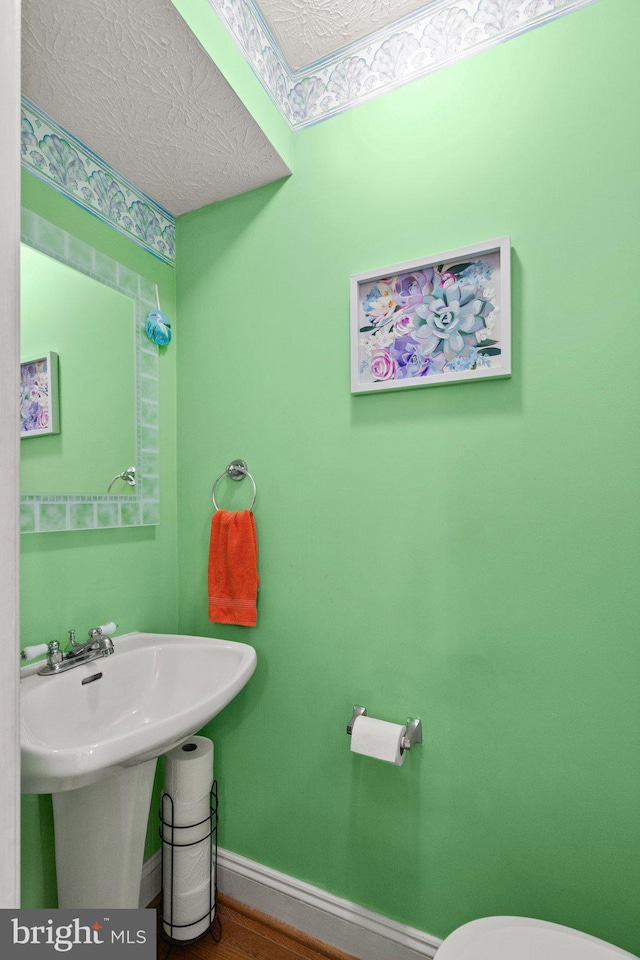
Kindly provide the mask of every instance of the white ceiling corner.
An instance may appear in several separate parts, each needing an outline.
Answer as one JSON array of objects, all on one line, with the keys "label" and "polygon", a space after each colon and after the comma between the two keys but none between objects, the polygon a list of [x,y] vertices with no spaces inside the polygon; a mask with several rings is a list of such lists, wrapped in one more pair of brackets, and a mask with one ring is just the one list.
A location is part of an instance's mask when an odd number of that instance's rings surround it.
[{"label": "white ceiling corner", "polygon": [[256,7],[266,22],[285,60],[295,72],[401,19],[406,15],[426,6],[425,0],[332,0],[257,0]]},{"label": "white ceiling corner", "polygon": [[31,0],[23,0],[23,93],[73,135],[174,216],[286,176],[287,167],[169,0]]},{"label": "white ceiling corner", "polygon": [[429,0],[416,3],[411,0],[208,0],[230,33],[274,103],[293,129],[300,129],[320,121],[588,5],[599,0]]}]

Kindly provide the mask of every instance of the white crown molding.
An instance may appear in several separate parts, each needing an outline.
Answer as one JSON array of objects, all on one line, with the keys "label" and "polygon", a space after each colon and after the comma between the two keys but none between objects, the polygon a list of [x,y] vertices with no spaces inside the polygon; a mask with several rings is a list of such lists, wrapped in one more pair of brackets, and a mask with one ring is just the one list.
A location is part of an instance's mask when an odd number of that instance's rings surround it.
[{"label": "white crown molding", "polygon": [[588,5],[597,0],[434,0],[421,9],[316,62],[296,71],[289,66],[254,0],[208,0],[278,109],[293,129],[300,129],[335,115],[380,95]]},{"label": "white crown molding", "polygon": [[[218,886],[220,892],[301,932],[361,960],[433,960],[442,941],[419,930],[389,919],[382,915],[227,850],[218,848],[217,868]],[[157,851],[143,867],[140,906],[145,907],[160,893],[161,875],[161,851]]]},{"label": "white crown molding", "polygon": [[175,260],[175,218],[146,195],[26,97],[22,96],[21,164],[24,169],[50,185],[56,190],[163,261],[173,265]]}]

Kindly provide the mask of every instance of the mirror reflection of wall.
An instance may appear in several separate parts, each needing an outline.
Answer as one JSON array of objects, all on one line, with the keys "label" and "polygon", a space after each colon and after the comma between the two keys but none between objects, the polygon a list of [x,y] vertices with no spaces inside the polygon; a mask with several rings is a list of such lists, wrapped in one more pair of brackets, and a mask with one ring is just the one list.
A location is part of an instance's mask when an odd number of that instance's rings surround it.
[{"label": "mirror reflection of wall", "polygon": [[[80,495],[104,495],[112,478],[135,462],[134,301],[102,283],[22,243],[21,252],[21,362],[37,358],[51,351],[57,352],[59,360],[60,433],[54,435],[29,437],[21,439],[21,494]],[[121,495],[132,494],[132,488],[118,480],[110,492]]]}]

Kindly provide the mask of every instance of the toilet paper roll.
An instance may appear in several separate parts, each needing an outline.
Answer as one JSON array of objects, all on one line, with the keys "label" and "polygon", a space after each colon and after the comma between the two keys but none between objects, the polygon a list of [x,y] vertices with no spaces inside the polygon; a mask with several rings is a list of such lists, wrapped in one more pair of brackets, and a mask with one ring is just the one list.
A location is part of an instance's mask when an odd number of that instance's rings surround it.
[{"label": "toilet paper roll", "polygon": [[205,933],[209,928],[215,916],[215,906],[211,905],[210,900],[213,888],[207,879],[206,883],[186,894],[180,894],[174,895],[173,904],[173,912],[169,913],[169,904],[163,904],[163,926],[166,934],[176,940],[191,940]]},{"label": "toilet paper roll", "polygon": [[184,847],[175,847],[165,846],[163,853],[163,889],[169,893],[171,889],[171,879],[173,875],[174,891],[187,895],[192,891],[202,886],[212,862],[211,847],[211,839],[208,837],[198,843]]},{"label": "toilet paper roll", "polygon": [[211,831],[211,808],[210,791],[205,796],[196,801],[189,803],[172,803],[171,795],[167,794],[162,799],[162,839],[169,843],[183,846],[189,844],[195,843],[205,838]]},{"label": "toilet paper roll", "polygon": [[351,739],[351,751],[385,761],[400,766],[404,761],[404,752],[401,747],[402,740],[406,733],[406,726],[392,723],[361,715],[356,718],[353,724]]},{"label": "toilet paper roll", "polygon": [[[193,736],[185,743],[174,748],[165,755],[165,792],[172,798],[175,808],[182,807],[185,814],[191,816],[192,812],[187,805],[195,803],[209,796],[213,781],[214,747],[211,739],[200,736]],[[174,822],[184,825],[194,821],[182,819],[182,813],[180,821],[174,818]]]}]

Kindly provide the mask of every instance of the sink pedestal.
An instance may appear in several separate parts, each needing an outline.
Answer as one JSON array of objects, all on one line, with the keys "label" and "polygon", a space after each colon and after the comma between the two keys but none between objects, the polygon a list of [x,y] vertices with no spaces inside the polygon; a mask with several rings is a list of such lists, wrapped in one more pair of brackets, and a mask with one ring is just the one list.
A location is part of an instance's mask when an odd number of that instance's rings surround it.
[{"label": "sink pedestal", "polygon": [[138,908],[148,819],[157,760],[153,759],[127,768],[120,768],[107,777],[85,787],[54,793],[53,800],[58,899],[59,908]]}]

